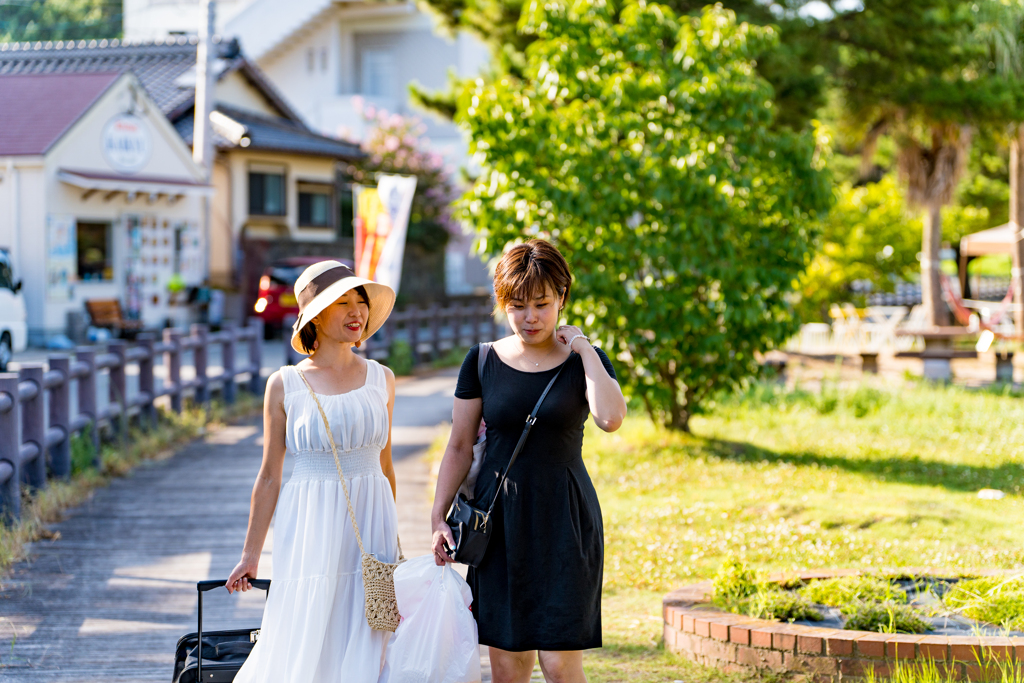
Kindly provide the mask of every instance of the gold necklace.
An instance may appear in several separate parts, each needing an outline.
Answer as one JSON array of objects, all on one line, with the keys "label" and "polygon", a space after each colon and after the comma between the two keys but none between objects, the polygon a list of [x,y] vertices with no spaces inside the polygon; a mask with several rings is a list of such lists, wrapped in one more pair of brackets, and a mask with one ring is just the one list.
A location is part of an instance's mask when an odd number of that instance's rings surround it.
[{"label": "gold necklace", "polygon": [[528,363],[532,363],[535,367],[539,367],[540,363],[547,359],[549,357],[556,347],[554,344],[551,349],[547,353],[539,362],[534,362],[528,359],[523,351],[523,349],[519,349],[520,356]]}]

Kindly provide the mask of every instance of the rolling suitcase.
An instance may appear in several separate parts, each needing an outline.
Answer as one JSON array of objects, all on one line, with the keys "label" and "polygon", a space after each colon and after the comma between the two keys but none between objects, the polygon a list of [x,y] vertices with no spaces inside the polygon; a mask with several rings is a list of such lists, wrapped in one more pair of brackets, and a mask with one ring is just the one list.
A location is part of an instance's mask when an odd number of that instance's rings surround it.
[{"label": "rolling suitcase", "polygon": [[[213,589],[225,586],[225,581],[210,580],[197,582],[198,598],[198,631],[184,636],[177,641],[172,683],[230,683],[245,661],[259,636],[259,628],[218,631],[203,633],[203,593]],[[250,584],[255,588],[266,591],[270,589],[270,580],[251,579]]]}]

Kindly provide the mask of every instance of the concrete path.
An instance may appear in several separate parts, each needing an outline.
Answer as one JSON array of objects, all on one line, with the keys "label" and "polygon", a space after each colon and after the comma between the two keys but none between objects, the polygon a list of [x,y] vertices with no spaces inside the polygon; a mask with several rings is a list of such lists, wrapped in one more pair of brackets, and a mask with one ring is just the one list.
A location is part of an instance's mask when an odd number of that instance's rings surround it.
[{"label": "concrete path", "polygon": [[[238,559],[246,529],[250,492],[261,458],[261,422],[255,419],[214,432],[169,458],[141,466],[126,478],[115,480],[51,528],[60,537],[31,544],[28,559],[16,565],[0,589],[0,681],[51,682],[170,681],[175,643],[182,634],[196,630],[196,580],[226,577]],[[407,557],[429,552],[428,464],[420,457],[436,436],[438,424],[450,419],[456,370],[448,370],[429,377],[400,381],[397,392],[393,439],[399,495],[400,532]],[[258,590],[232,597],[215,590],[204,601],[205,629],[244,628],[259,624],[264,598]],[[260,574],[269,575],[273,558],[272,531],[261,561]]]}]

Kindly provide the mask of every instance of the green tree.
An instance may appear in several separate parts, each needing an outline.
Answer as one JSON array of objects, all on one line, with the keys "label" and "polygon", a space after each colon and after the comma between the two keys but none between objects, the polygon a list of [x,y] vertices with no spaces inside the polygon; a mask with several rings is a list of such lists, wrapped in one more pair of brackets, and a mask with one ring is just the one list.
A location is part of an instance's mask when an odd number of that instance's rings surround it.
[{"label": "green tree", "polygon": [[883,131],[890,130],[898,146],[897,161],[908,202],[923,209],[921,263],[922,297],[930,325],[945,324],[949,315],[941,298],[939,253],[942,237],[942,209],[951,202],[966,166],[972,136],[977,127],[1007,121],[1016,107],[1015,96],[1005,80],[994,77],[994,66],[985,47],[974,37],[979,21],[979,6],[957,0],[867,0],[861,10],[847,13],[830,22],[826,38],[841,46],[842,57],[833,73],[843,98],[845,116],[861,124],[865,131],[865,155],[873,155],[874,142]]},{"label": "green tree", "polygon": [[736,385],[757,371],[756,354],[777,346],[798,329],[792,305],[794,281],[810,259],[816,223],[833,199],[818,138],[773,127],[772,88],[754,69],[753,58],[772,49],[774,30],[736,22],[734,13],[714,5],[697,17],[678,18],[669,7],[628,1],[618,14],[603,0],[527,4],[522,30],[536,39],[527,49],[522,81],[506,75],[491,83],[476,81],[460,94],[458,119],[471,135],[471,150],[484,160],[479,180],[459,205],[462,218],[479,229],[479,246],[491,256],[528,237],[541,236],[554,240],[575,268],[576,284],[567,317],[585,328],[628,371],[623,380],[628,391],[643,402],[652,418],[671,428],[688,430],[690,418],[716,390]]},{"label": "green tree", "polygon": [[[735,12],[739,20],[759,25],[772,25],[782,30],[783,42],[753,56],[758,70],[772,85],[775,91],[776,123],[799,129],[807,126],[817,108],[823,105],[828,71],[821,65],[836,58],[836,50],[820,40],[824,25],[798,12],[811,0],[783,0],[767,3],[757,0],[723,0],[722,6]],[[507,75],[519,80],[524,76],[527,62],[526,49],[537,37],[533,33],[520,31],[523,6],[522,0],[424,0],[424,4],[434,10],[441,27],[451,32],[466,29],[484,41],[492,53],[489,77],[498,78]],[[424,107],[453,119],[456,111],[455,95],[462,87],[454,76],[448,92],[433,92],[418,86],[412,88],[413,97]],[[708,2],[704,0],[666,0],[663,4],[673,10],[676,15],[699,15]],[[619,12],[625,5],[612,6],[612,15],[617,22]]]},{"label": "green tree", "polygon": [[8,0],[0,3],[0,42],[45,41],[119,38],[122,34],[122,0]]},{"label": "green tree", "polygon": [[[824,221],[817,252],[806,271],[800,276],[801,314],[802,319],[828,320],[828,309],[831,304],[853,299],[850,287],[854,281],[867,281],[873,285],[873,290],[891,291],[896,281],[910,279],[920,267],[916,257],[920,246],[921,220],[906,211],[902,190],[891,174],[883,177],[879,182],[855,187],[847,183],[841,187],[837,203]],[[863,306],[863,300],[854,302]]]}]

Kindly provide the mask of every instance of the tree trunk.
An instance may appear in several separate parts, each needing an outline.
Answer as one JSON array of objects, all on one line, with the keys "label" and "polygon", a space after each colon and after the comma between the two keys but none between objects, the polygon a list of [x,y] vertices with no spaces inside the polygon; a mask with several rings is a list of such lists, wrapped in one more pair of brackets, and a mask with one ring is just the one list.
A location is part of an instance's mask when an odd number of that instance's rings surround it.
[{"label": "tree trunk", "polygon": [[927,314],[926,322],[927,326],[943,326],[949,323],[947,307],[941,296],[940,265],[939,255],[942,235],[941,216],[941,202],[937,199],[933,199],[926,205],[923,223],[922,258],[921,263],[921,283],[922,303]]},{"label": "tree trunk", "polygon": [[1024,224],[1024,124],[1019,124],[1011,141],[1010,152],[1010,214],[1009,219],[1016,238],[1013,254],[1013,268],[1011,277],[1014,290],[1014,302],[1016,306],[1014,313],[1015,332],[1018,337],[1024,336],[1024,275],[1022,275],[1022,264],[1024,264],[1024,242],[1019,234]]}]

